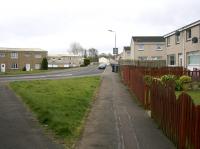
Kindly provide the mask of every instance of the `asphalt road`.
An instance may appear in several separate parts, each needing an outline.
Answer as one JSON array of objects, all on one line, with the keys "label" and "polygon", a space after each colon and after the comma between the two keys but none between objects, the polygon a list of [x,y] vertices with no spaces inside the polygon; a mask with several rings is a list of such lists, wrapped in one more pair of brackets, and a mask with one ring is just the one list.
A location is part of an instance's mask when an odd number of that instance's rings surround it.
[{"label": "asphalt road", "polygon": [[55,71],[46,73],[38,74],[31,74],[11,76],[0,76],[0,82],[20,81],[21,80],[30,80],[47,79],[54,79],[67,78],[71,77],[88,76],[97,75],[101,74],[104,70],[100,70],[96,67],[98,66],[89,66],[87,67],[82,67],[75,69],[70,70],[70,69],[59,71]]}]

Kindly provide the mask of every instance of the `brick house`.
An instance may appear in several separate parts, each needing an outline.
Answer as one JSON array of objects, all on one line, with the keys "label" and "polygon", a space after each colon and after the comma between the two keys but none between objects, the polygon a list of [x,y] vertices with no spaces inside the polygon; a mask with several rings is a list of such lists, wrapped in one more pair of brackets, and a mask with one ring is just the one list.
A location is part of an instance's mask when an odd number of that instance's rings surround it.
[{"label": "brick house", "polygon": [[164,36],[165,40],[166,38],[166,48],[167,62],[168,66],[183,66],[191,70],[196,69],[200,69],[200,20],[187,25],[182,27],[176,30],[165,35]]},{"label": "brick house", "polygon": [[0,72],[10,71],[15,70],[21,70],[25,67],[27,71],[29,71],[35,69],[40,69],[41,67],[41,65],[42,59],[47,57],[47,51],[37,48],[0,48]]}]

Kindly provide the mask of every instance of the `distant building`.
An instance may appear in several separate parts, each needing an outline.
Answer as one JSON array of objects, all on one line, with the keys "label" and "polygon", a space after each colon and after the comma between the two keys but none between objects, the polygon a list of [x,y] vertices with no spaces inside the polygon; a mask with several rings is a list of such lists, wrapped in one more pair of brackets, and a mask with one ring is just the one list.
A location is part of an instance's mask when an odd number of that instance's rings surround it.
[{"label": "distant building", "polygon": [[125,56],[125,58],[135,60],[164,60],[166,59],[165,52],[166,54],[165,45],[165,39],[161,36],[133,36],[131,40],[130,52],[128,48],[123,49],[126,51]]},{"label": "distant building", "polygon": [[197,21],[192,23],[188,25],[182,27],[176,30],[165,35],[164,34],[164,38],[166,39],[166,48],[167,62],[168,66],[183,66],[191,70],[196,69],[200,69],[200,20]]},{"label": "distant building", "polygon": [[83,58],[82,56],[74,55],[60,54],[56,54],[54,55],[49,55],[48,58],[48,68],[62,68],[75,67],[79,67],[82,63],[83,65]]},{"label": "distant building", "polygon": [[2,72],[14,70],[21,70],[25,67],[27,72],[28,71],[35,69],[40,69],[41,67],[41,63],[43,58],[47,57],[47,51],[37,48],[0,48],[0,72]]},{"label": "distant building", "polygon": [[110,60],[104,57],[100,57],[99,60],[100,65],[102,63],[109,65],[107,64],[111,63],[108,61]]},{"label": "distant building", "polygon": [[125,60],[130,59],[131,59],[131,48],[129,46],[125,46],[123,49],[123,51],[121,55],[121,58],[122,60],[127,59]]}]

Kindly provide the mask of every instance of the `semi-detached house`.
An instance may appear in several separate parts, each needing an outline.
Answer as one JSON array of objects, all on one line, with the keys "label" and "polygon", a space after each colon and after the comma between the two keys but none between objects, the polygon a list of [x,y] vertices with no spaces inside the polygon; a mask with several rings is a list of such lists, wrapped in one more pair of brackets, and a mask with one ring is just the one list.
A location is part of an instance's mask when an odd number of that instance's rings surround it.
[{"label": "semi-detached house", "polygon": [[165,38],[164,40],[163,36],[133,36],[131,40],[130,52],[131,58],[131,59],[136,60],[165,60]]}]

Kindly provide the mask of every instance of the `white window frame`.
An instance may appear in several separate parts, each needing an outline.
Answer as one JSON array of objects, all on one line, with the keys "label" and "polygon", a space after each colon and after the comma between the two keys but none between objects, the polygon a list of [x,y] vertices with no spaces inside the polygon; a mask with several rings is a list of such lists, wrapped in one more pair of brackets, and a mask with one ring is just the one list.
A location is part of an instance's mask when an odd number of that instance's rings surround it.
[{"label": "white window frame", "polygon": [[18,59],[18,53],[16,52],[12,52],[10,53],[11,59]]},{"label": "white window frame", "polygon": [[11,69],[18,69],[18,64],[17,63],[13,63],[12,65],[11,63]]},{"label": "white window frame", "polygon": [[[37,69],[37,70],[41,68],[41,64],[35,64],[35,69]],[[38,68],[38,66],[39,66],[39,67]]]},{"label": "white window frame", "polygon": [[40,54],[35,54],[35,58],[42,58],[42,55]]},{"label": "white window frame", "polygon": [[0,57],[3,58],[1,57],[5,57],[5,53],[0,53]]},{"label": "white window frame", "polygon": [[[168,66],[177,66],[176,65],[176,55],[174,54],[170,54],[172,55],[167,55],[167,60]],[[171,62],[171,56],[174,56],[174,64],[172,65]]]},{"label": "white window frame", "polygon": [[[192,36],[192,32],[191,28],[190,28],[186,30],[186,40],[191,40]],[[189,33],[190,30],[190,34]],[[190,35],[190,37],[188,36]]]},{"label": "white window frame", "polygon": [[175,40],[176,44],[179,44],[180,42],[180,35],[175,35]]},{"label": "white window frame", "polygon": [[138,51],[144,51],[144,44],[139,44],[138,47],[139,45]]},{"label": "white window frame", "polygon": [[[156,46],[156,51],[162,51],[163,49],[162,50],[162,45],[158,44]],[[158,48],[159,47],[161,48]]]},{"label": "white window frame", "polygon": [[171,37],[170,36],[166,38],[167,46],[170,46],[171,44]]}]

